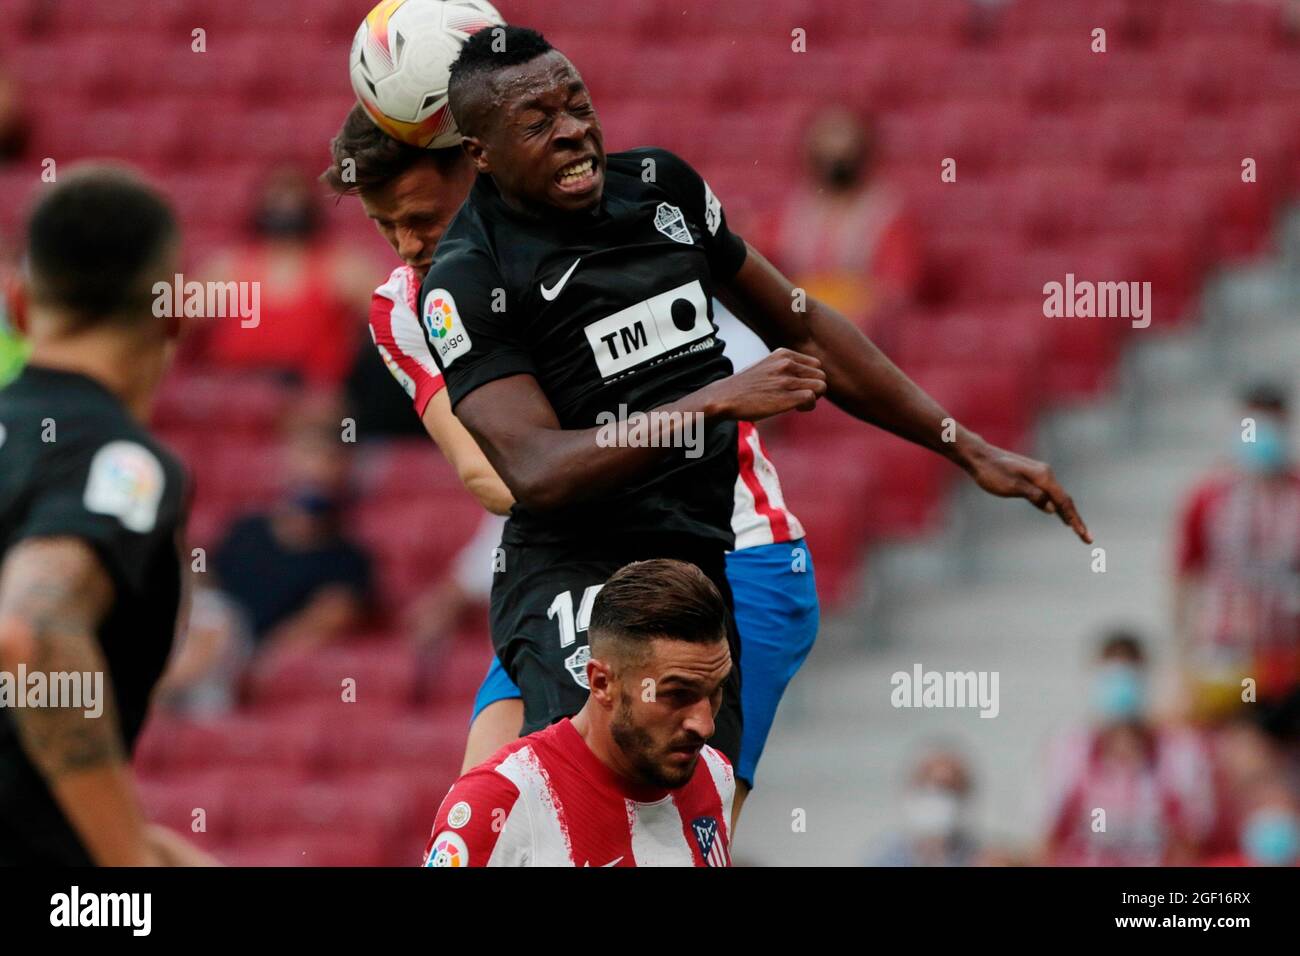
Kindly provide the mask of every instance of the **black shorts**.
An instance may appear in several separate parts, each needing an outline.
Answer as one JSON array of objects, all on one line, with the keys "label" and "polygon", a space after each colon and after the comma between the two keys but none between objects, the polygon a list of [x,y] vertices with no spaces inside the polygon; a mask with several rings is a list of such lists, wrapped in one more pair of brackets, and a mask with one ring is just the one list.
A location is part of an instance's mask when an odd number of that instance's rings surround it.
[{"label": "black shorts", "polygon": [[587,700],[586,663],[590,656],[585,625],[596,592],[588,590],[603,585],[616,570],[634,561],[665,557],[696,564],[717,586],[727,606],[727,634],[733,663],[710,744],[738,766],[742,726],[740,688],[740,649],[723,547],[694,539],[666,538],[577,547],[547,545],[527,546],[503,544],[504,569],[496,574],[491,594],[490,617],[493,645],[499,660],[522,694],[524,708],[523,736],[577,713]]}]

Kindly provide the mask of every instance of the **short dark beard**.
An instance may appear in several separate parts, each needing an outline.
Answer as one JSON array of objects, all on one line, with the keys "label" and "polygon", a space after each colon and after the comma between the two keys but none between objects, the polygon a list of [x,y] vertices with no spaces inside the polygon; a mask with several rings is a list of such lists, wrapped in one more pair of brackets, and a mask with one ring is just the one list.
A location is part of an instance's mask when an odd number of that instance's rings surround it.
[{"label": "short dark beard", "polygon": [[611,737],[627,759],[638,778],[638,782],[661,789],[677,789],[689,782],[695,770],[694,761],[681,777],[666,775],[663,770],[651,757],[654,745],[648,733],[634,724],[631,709],[631,698],[625,691],[621,691],[619,702],[610,724]]}]

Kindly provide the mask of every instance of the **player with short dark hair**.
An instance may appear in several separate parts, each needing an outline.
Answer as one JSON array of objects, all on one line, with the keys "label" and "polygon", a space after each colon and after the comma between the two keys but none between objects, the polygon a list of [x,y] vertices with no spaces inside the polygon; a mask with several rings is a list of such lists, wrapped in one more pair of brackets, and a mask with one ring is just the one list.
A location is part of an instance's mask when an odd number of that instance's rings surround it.
[{"label": "player with short dark hair", "polygon": [[628,565],[615,573],[595,599],[591,612],[588,698],[578,713],[510,744],[456,782],[441,804],[425,854],[426,866],[730,866],[730,813],[736,783],[729,761],[706,743],[713,733],[726,678],[732,666],[726,634],[728,610],[714,584],[694,566],[677,561],[654,560]]},{"label": "player with short dark hair", "polygon": [[58,684],[76,693],[0,707],[0,864],[135,865],[207,861],[205,856],[173,834],[145,823],[129,769],[129,752],[146,716],[150,694],[168,659],[181,601],[180,535],[186,518],[186,477],[179,462],[148,433],[145,424],[178,330],[177,320],[153,310],[154,282],[170,282],[176,267],[177,228],[171,209],[156,192],[122,169],[93,167],[69,172],[41,198],[28,224],[29,265],[19,325],[32,346],[28,366],[0,395],[0,674],[10,697]]},{"label": "player with short dark hair", "polygon": [[[665,149],[645,148],[607,155],[591,96],[574,66],[533,30],[507,27],[474,35],[451,69],[450,105],[479,178],[440,244],[421,291],[423,330],[445,378],[455,412],[517,499],[503,538],[506,567],[492,589],[492,630],[499,657],[525,696],[525,731],[543,727],[582,706],[584,649],[580,641],[590,596],[612,570],[631,560],[666,557],[697,563],[729,599],[722,558],[736,540],[730,523],[738,465],[737,424],[812,406],[825,394],[854,415],[950,458],[992,494],[1027,498],[1091,540],[1072,503],[1046,465],[993,446],[956,423],[844,317],[814,300],[803,301],[790,282],[729,228],[720,200],[691,166]],[[684,457],[680,429],[658,443],[603,442],[599,418],[622,409],[706,422],[703,454]],[[734,376],[712,320],[714,292],[776,352]],[[717,748],[735,759],[740,741],[739,688],[733,684],[718,717]]]}]

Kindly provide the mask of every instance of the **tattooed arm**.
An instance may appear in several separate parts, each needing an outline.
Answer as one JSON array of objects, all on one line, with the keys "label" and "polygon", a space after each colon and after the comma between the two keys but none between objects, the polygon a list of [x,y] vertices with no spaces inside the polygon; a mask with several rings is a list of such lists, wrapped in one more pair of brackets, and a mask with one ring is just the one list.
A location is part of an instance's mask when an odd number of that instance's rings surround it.
[{"label": "tattooed arm", "polygon": [[[92,719],[80,708],[15,708],[9,711],[25,750],[95,862],[100,865],[147,865],[162,862],[146,827],[132,781],[111,690],[105,680],[103,714]],[[0,572],[0,668],[12,673],[23,663],[28,672],[105,672],[107,668],[94,633],[114,601],[114,584],[91,546],[74,537],[35,537],[20,542],[9,553]]]}]

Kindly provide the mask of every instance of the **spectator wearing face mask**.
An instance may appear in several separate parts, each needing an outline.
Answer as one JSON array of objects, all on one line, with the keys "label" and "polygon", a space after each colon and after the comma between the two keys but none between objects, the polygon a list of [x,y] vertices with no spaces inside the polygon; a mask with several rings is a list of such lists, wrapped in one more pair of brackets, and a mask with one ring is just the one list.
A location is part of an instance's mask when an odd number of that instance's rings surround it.
[{"label": "spectator wearing face mask", "polygon": [[250,224],[250,240],[209,262],[203,272],[210,281],[257,283],[259,314],[253,320],[240,317],[209,317],[200,354],[209,362],[232,370],[262,370],[315,386],[337,387],[347,375],[365,327],[375,270],[366,257],[328,240],[314,183],[296,169],[285,168],[273,172],[258,195]]},{"label": "spectator wearing face mask", "polygon": [[881,866],[970,866],[979,860],[979,845],[969,829],[968,806],[973,786],[970,771],[961,755],[943,748],[921,758],[912,771],[903,803],[903,830],[871,864]]},{"label": "spectator wearing face mask", "polygon": [[1248,784],[1243,802],[1246,810],[1239,825],[1237,851],[1210,860],[1207,865],[1226,866],[1281,866],[1292,867],[1300,865],[1300,807],[1295,788],[1289,785],[1284,777],[1275,771],[1269,771],[1258,776]]},{"label": "spectator wearing face mask", "polygon": [[1129,632],[1115,631],[1102,640],[1092,678],[1091,722],[1060,737],[1049,748],[1047,781],[1049,826],[1045,853],[1047,862],[1054,865],[1088,865],[1145,866],[1189,863],[1214,826],[1215,809],[1211,768],[1204,748],[1194,735],[1179,729],[1160,727],[1148,716],[1146,658],[1141,642]]},{"label": "spectator wearing face mask", "polygon": [[1276,385],[1256,384],[1242,395],[1240,432],[1233,428],[1233,466],[1209,475],[1187,496],[1178,530],[1175,622],[1184,679],[1197,714],[1216,719],[1242,707],[1242,679],[1253,678],[1260,706],[1250,709],[1270,717],[1298,707],[1300,684],[1300,474],[1291,460],[1288,395]]},{"label": "spectator wearing face mask", "polygon": [[337,414],[323,408],[304,415],[292,425],[285,451],[286,486],[279,504],[267,512],[248,515],[234,524],[215,553],[213,564],[223,592],[245,612],[258,650],[270,647],[308,647],[329,643],[352,634],[363,624],[372,602],[372,573],[370,556],[341,530],[347,503],[348,457],[337,430]]},{"label": "spectator wearing face mask", "polygon": [[807,178],[794,189],[786,203],[763,228],[774,260],[808,295],[835,308],[866,329],[879,317],[911,299],[921,276],[922,257],[914,223],[897,191],[877,174],[878,147],[875,127],[847,109],[834,107],[817,114],[810,126],[804,144]]}]

